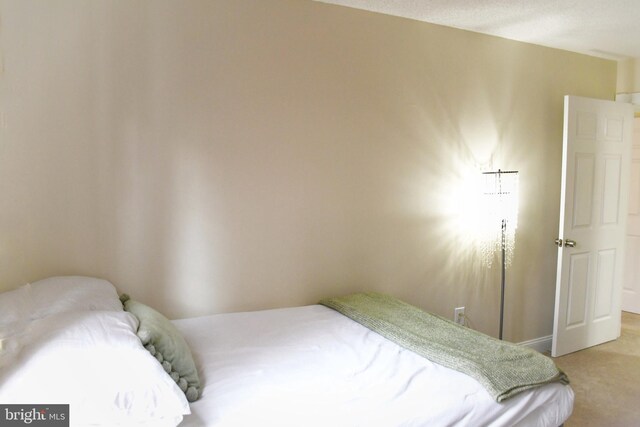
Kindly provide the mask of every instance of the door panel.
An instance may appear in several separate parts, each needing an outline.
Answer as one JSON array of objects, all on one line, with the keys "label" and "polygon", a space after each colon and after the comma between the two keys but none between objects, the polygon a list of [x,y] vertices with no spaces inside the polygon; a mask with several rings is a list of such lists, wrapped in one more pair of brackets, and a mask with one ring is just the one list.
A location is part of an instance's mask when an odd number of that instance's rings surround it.
[{"label": "door panel", "polygon": [[603,210],[601,217],[603,225],[617,225],[620,219],[619,213],[620,199],[620,185],[622,161],[621,156],[605,156],[604,161],[604,181],[602,210]]},{"label": "door panel", "polygon": [[594,195],[593,188],[595,165],[595,159],[594,155],[578,153],[575,159],[575,183],[573,215],[573,228],[587,227],[591,226],[592,217],[593,195]]},{"label": "door panel", "polygon": [[598,117],[596,113],[584,111],[579,111],[581,112],[577,112],[577,126],[576,137],[584,139],[596,139]]},{"label": "door panel", "polygon": [[605,139],[608,141],[618,142],[622,142],[624,133],[623,129],[624,125],[624,121],[623,117],[619,116],[605,116]]},{"label": "door panel", "polygon": [[627,219],[633,110],[629,104],[567,96],[565,102],[563,156],[559,237],[564,243],[558,250],[558,266],[552,355],[557,356],[615,339],[619,336],[622,287],[624,272],[624,251],[626,244],[625,232]]},{"label": "door panel", "polygon": [[583,326],[586,322],[588,282],[590,265],[589,253],[571,254],[569,277],[568,283],[569,295],[567,299],[567,316],[566,327],[569,329],[579,326]]},{"label": "door panel", "polygon": [[597,271],[597,279],[595,289],[596,294],[594,300],[594,308],[593,319],[596,321],[607,319],[612,315],[611,311],[612,307],[614,288],[613,286],[615,278],[615,264],[616,253],[615,249],[600,250],[598,254]]}]

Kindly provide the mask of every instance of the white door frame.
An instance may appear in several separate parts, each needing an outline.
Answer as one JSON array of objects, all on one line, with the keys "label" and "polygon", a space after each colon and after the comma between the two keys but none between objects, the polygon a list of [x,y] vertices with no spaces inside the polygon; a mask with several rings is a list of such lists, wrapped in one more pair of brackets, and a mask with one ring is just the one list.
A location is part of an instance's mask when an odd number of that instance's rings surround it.
[{"label": "white door frame", "polygon": [[627,228],[627,246],[626,253],[625,274],[622,293],[622,310],[640,314],[640,117],[634,118],[634,128],[631,155],[631,173],[629,202]]}]

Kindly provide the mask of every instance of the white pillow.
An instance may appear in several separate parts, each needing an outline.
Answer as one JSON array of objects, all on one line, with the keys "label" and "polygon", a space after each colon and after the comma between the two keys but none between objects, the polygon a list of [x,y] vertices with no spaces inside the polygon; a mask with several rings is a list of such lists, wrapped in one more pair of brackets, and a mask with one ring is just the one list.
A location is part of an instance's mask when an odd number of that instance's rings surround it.
[{"label": "white pillow", "polygon": [[44,318],[51,315],[71,311],[103,310],[116,311],[122,311],[123,309],[115,287],[108,281],[94,278],[77,276],[62,276],[44,279],[11,291],[0,293],[0,366],[6,366],[16,355],[29,337],[30,320]]},{"label": "white pillow", "polygon": [[0,325],[4,325],[21,321],[28,320],[31,307],[30,285],[26,284],[16,289],[0,293]]},{"label": "white pillow", "polygon": [[102,279],[78,276],[61,276],[48,278],[31,283],[32,310],[31,319],[37,319],[64,312],[71,311],[99,310],[116,311],[123,311],[122,305],[115,288],[110,282]]},{"label": "white pillow", "polygon": [[31,338],[10,368],[0,371],[0,401],[4,404],[35,402],[70,404],[70,425],[130,425],[140,423],[151,425],[177,425],[190,410],[184,394],[153,356],[143,348],[135,332],[138,325],[134,316],[124,311],[65,311],[31,322]]},{"label": "white pillow", "polygon": [[28,332],[29,322],[29,318],[31,311],[31,305],[30,288],[28,284],[17,289],[0,293],[0,368],[9,364],[16,357],[22,346]]}]

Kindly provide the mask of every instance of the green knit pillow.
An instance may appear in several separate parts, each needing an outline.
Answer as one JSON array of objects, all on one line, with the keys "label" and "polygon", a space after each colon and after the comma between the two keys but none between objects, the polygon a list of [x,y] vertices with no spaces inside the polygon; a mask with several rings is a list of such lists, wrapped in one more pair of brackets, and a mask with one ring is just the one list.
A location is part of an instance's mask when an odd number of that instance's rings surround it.
[{"label": "green knit pillow", "polygon": [[189,403],[199,399],[201,386],[196,367],[190,350],[186,342],[174,325],[164,316],[155,310],[139,302],[130,299],[128,295],[124,294],[120,298],[123,304],[124,309],[136,316],[139,322],[137,334],[145,347],[162,365],[165,370],[178,385],[185,394]]}]

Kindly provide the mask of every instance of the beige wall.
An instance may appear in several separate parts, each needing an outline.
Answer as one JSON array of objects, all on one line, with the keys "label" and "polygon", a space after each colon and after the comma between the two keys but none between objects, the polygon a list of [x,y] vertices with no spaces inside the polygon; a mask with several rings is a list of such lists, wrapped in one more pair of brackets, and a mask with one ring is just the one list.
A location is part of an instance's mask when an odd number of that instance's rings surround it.
[{"label": "beige wall", "polygon": [[628,60],[619,61],[617,69],[617,93],[633,93],[640,92],[640,59],[626,59]]},{"label": "beige wall", "polygon": [[388,292],[450,318],[455,306],[464,305],[474,328],[497,335],[500,268],[484,268],[472,244],[474,210],[459,191],[484,168],[518,169],[521,174],[520,212],[514,263],[509,271],[505,336],[515,342],[548,335],[552,330],[559,200],[563,94],[613,99],[616,88],[615,62],[311,1],[289,0],[154,1],[0,0],[4,72],[0,77],[0,106],[5,118],[0,147],[0,286],[6,289],[53,274],[84,274],[109,278],[120,289],[174,317],[315,303],[321,297],[368,289]]}]

